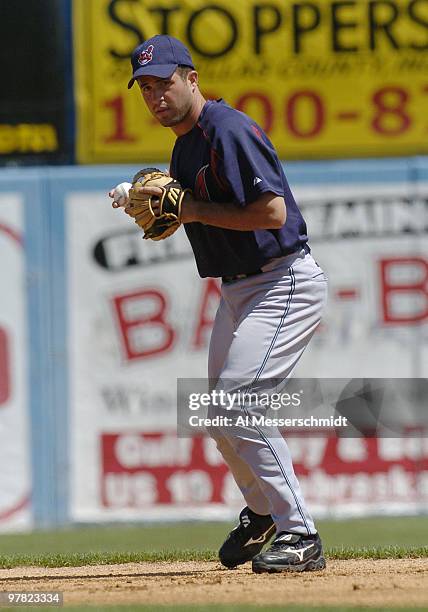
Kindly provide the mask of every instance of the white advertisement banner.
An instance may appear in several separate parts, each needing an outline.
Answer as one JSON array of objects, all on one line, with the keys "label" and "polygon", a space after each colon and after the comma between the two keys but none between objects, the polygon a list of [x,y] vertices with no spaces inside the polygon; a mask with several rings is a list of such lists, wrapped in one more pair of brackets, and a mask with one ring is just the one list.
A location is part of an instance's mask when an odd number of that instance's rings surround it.
[{"label": "white advertisement banner", "polygon": [[[142,240],[142,235],[121,210],[113,210],[105,194],[81,193],[69,194],[67,201],[69,312],[71,414],[73,438],[71,442],[72,462],[72,518],[82,520],[103,514],[111,518],[112,508],[102,502],[101,452],[104,434],[128,431],[160,431],[176,426],[176,378],[189,376],[205,377],[208,341],[219,296],[218,281],[199,279],[187,239],[182,229],[170,239],[157,243]],[[132,507],[126,516],[122,509],[114,515],[118,518],[133,518]]]},{"label": "white advertisement banner", "polygon": [[[70,370],[71,459],[71,516],[74,521],[228,516],[243,504],[226,467],[209,439],[176,439],[176,379],[205,377],[209,337],[219,297],[219,281],[199,278],[183,229],[167,240],[156,243],[142,240],[142,235],[122,211],[111,209],[108,198],[100,192],[73,192],[66,197]],[[394,184],[296,187],[295,191],[309,226],[313,255],[328,274],[330,296],[323,322],[302,359],[296,377],[428,377],[428,186],[416,187],[404,184]],[[331,506],[331,489],[343,473],[347,482],[382,451],[369,447],[364,465],[354,457],[331,463],[337,449],[330,446],[311,464],[296,457],[296,471],[301,475],[303,488],[315,478],[319,486],[311,487],[311,504],[321,514]],[[370,471],[356,501],[348,484],[334,500],[335,508],[368,507],[373,503],[374,480],[383,472],[385,484],[376,503],[401,502],[400,496],[394,498],[394,468],[403,469],[404,453],[389,464],[379,459],[379,472]],[[428,468],[428,449],[424,449],[417,466]],[[427,494],[423,485],[411,503],[420,504]]]},{"label": "white advertisement banner", "polygon": [[428,184],[397,184],[380,185],[314,186],[295,190],[308,226],[313,255],[325,270],[329,279],[329,300],[321,326],[296,371],[296,376],[397,378],[428,377]]},{"label": "white advertisement banner", "polygon": [[1,192],[0,197],[0,285],[1,289],[0,310],[0,464],[2,468],[0,472],[0,531],[13,530],[29,527],[31,523],[30,501],[31,489],[31,479],[29,465],[28,412],[28,386],[27,382],[28,368],[28,338],[27,333],[25,264],[23,238],[23,204],[21,194]]}]

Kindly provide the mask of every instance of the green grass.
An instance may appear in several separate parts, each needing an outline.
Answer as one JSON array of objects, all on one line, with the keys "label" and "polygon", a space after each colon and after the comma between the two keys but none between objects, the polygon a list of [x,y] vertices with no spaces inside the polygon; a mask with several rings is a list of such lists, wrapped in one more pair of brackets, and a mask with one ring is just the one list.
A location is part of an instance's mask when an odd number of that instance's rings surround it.
[{"label": "green grass", "polygon": [[[57,531],[40,531],[27,534],[0,534],[0,554],[61,554],[95,552],[160,552],[166,550],[217,550],[227,533],[233,525],[226,523],[179,523],[175,524],[119,526],[115,525],[79,528]],[[428,543],[428,517],[381,517],[340,521],[318,521],[317,525],[326,548],[345,547],[396,546],[416,547]]]},{"label": "green grass", "polygon": [[[147,526],[114,526],[75,528],[63,531],[0,535],[0,567],[10,567],[22,565],[35,565],[51,567],[106,563],[117,563],[168,560],[216,560],[218,548],[232,525],[224,523],[179,523]],[[426,517],[380,517],[341,521],[321,521],[317,523],[328,557],[333,559],[356,558],[383,558],[428,557],[428,522]]]},{"label": "green grass", "polygon": [[[186,561],[218,561],[217,551],[209,551],[170,550],[161,552],[141,552],[125,553],[105,552],[32,554],[0,555],[0,569],[25,566],[56,567],[74,567],[90,565],[104,565],[128,563]],[[386,559],[415,558],[428,558],[428,546],[410,548],[399,546],[381,547],[363,547],[359,548],[349,547],[327,548],[325,552],[328,559],[344,560],[349,559]]]},{"label": "green grass", "polygon": [[190,551],[184,550],[176,551],[172,550],[161,552],[137,552],[129,553],[101,552],[45,554],[19,555],[0,555],[0,568],[6,568],[33,565],[43,567],[73,567],[89,565],[119,564],[126,563],[186,561],[213,561],[217,560],[217,554],[213,551]]}]

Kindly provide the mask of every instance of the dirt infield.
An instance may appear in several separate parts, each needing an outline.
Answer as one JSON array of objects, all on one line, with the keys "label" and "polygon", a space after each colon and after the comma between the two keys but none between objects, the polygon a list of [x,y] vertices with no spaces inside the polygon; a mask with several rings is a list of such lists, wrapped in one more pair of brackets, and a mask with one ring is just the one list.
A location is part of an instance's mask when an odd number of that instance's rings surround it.
[{"label": "dirt infield", "polygon": [[428,605],[428,559],[393,559],[389,560],[363,560],[329,561],[325,572],[268,574],[252,575],[250,563],[235,570],[226,570],[215,562],[175,562],[147,563],[50,569],[42,568],[17,568],[0,571],[0,591],[63,591],[65,604],[190,604],[227,603],[335,605],[346,604],[374,606]]}]

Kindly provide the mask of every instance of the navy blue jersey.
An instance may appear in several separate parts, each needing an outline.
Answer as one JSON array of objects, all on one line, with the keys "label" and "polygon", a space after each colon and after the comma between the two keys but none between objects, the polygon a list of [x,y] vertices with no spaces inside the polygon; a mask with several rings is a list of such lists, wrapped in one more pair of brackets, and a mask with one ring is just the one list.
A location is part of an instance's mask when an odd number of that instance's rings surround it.
[{"label": "navy blue jersey", "polygon": [[243,231],[224,229],[195,222],[184,225],[194,253],[200,277],[214,277],[227,276],[255,271],[272,259],[295,252],[307,242],[307,231],[305,222],[297,206],[272,143],[260,127],[245,114],[232,108],[222,100],[206,102],[196,125],[186,134],[177,138],[172,155],[170,173],[184,187],[192,189],[196,200],[228,203],[232,206],[243,207],[258,199],[266,191],[284,197],[287,210],[287,221],[281,229],[263,229],[251,231]]}]

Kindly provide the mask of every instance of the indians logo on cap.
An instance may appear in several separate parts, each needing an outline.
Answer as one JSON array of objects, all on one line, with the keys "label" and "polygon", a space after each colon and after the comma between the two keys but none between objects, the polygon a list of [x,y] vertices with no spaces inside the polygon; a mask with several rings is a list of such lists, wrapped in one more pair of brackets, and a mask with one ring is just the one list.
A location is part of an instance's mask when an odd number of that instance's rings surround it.
[{"label": "indians logo on cap", "polygon": [[142,66],[143,66],[150,62],[153,58],[153,53],[154,47],[153,45],[149,45],[149,47],[141,52],[138,57],[138,63]]}]

